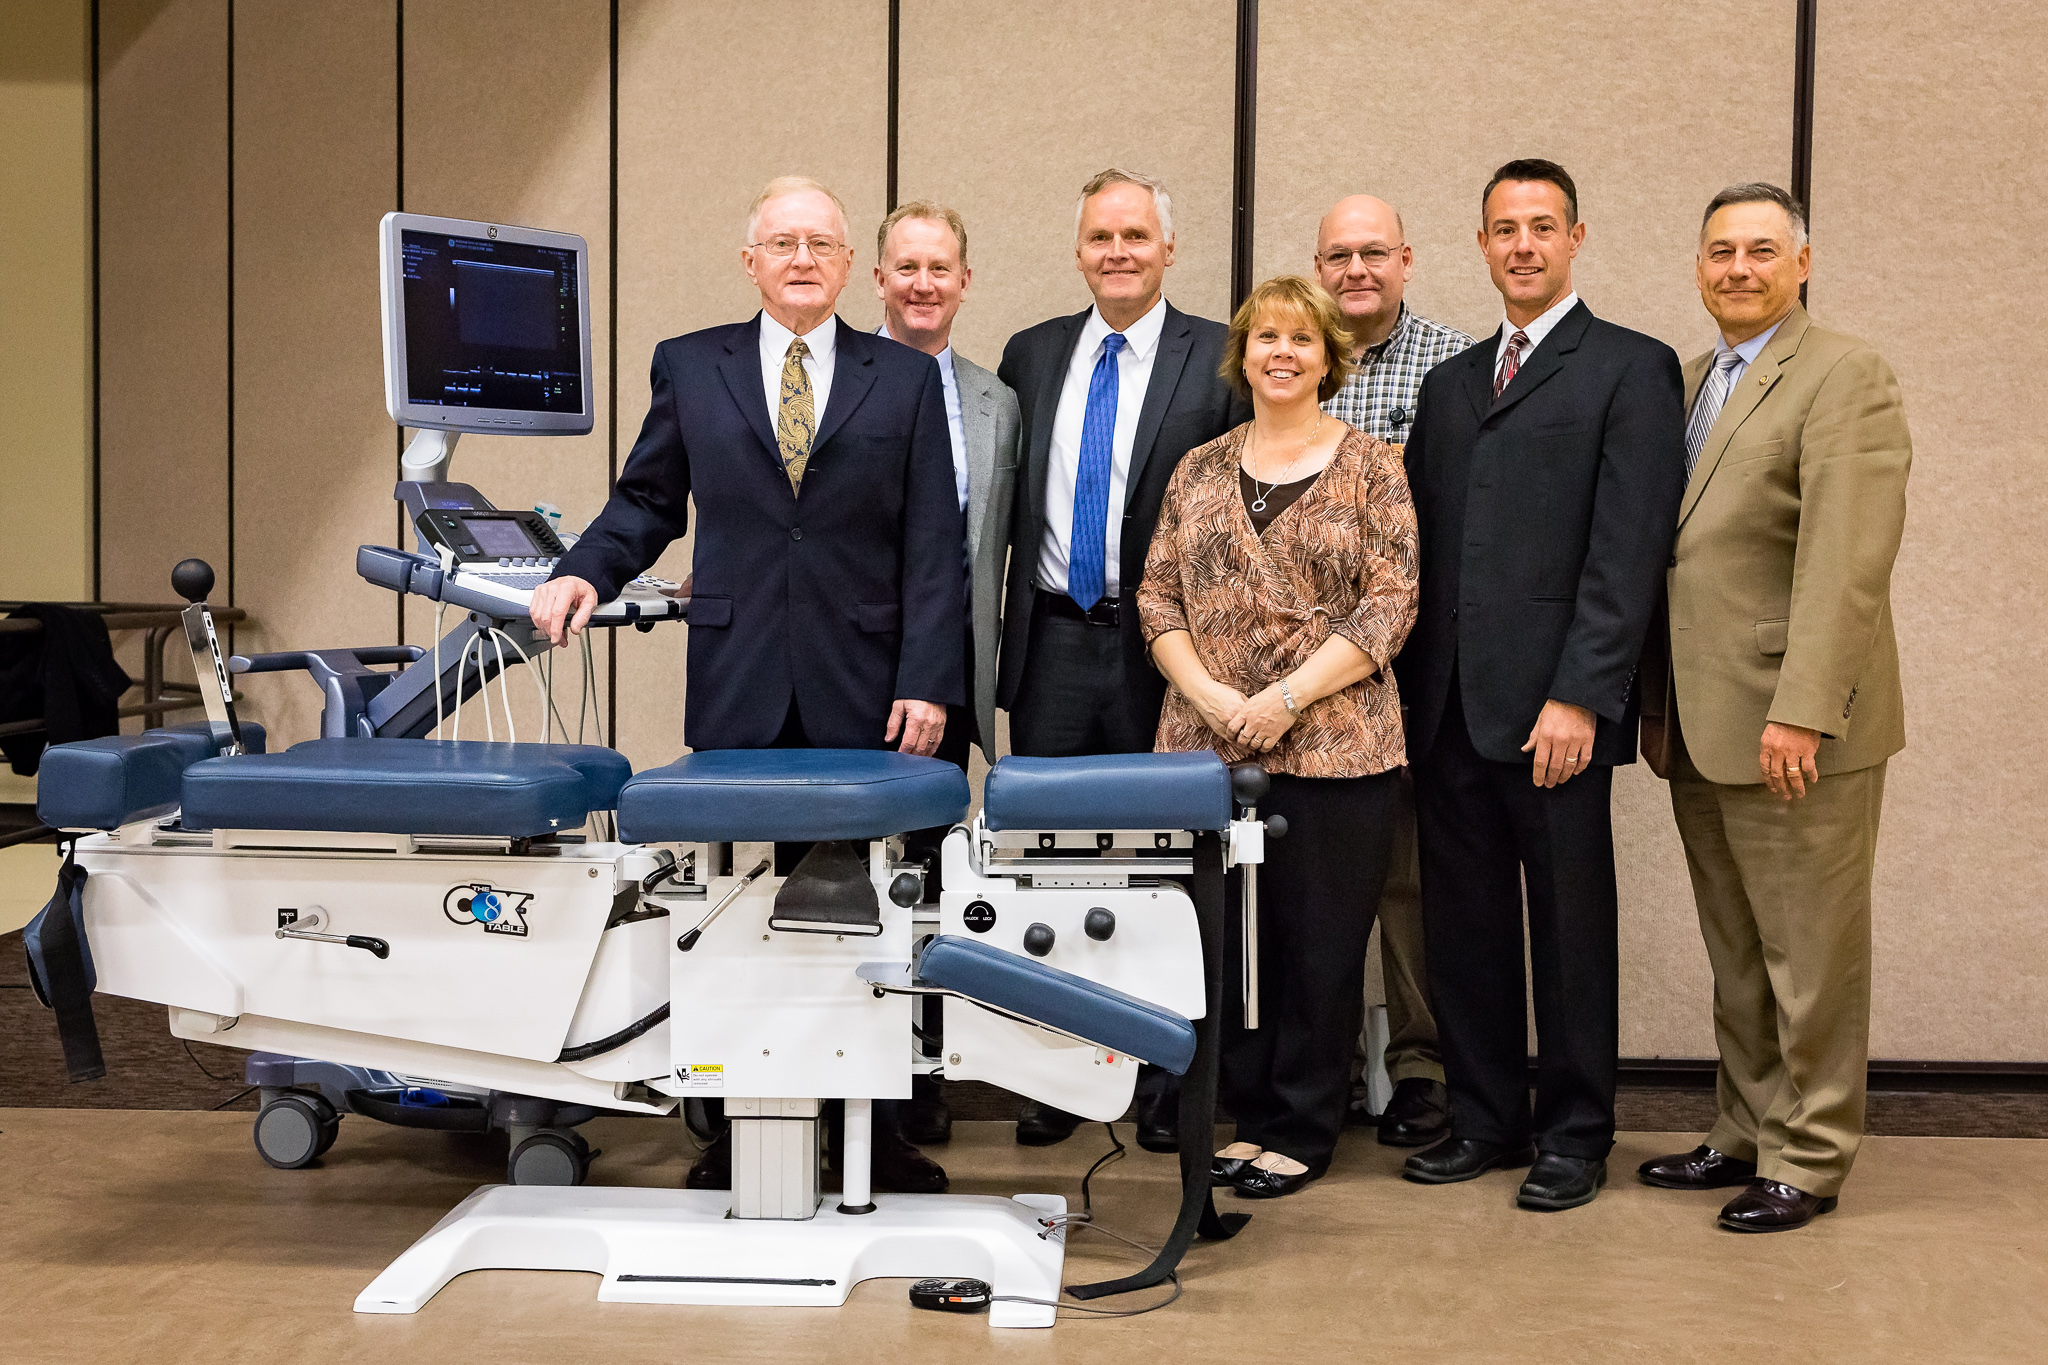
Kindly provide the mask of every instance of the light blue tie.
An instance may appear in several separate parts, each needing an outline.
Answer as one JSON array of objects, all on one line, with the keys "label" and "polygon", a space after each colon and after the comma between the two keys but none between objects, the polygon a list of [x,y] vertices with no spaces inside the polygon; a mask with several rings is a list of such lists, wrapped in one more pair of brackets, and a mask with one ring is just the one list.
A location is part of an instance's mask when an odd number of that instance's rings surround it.
[{"label": "light blue tie", "polygon": [[1118,354],[1127,343],[1123,334],[1112,332],[1103,339],[1103,353],[1091,375],[1080,443],[1069,547],[1068,595],[1086,612],[1104,597],[1105,588],[1106,538],[1110,481],[1119,391]]}]

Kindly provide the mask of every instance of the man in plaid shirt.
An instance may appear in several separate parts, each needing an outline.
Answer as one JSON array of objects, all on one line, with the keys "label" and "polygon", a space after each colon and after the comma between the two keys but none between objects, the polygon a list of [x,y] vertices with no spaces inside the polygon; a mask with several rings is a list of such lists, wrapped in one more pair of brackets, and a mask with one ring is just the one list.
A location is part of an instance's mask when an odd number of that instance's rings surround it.
[{"label": "man in plaid shirt", "polygon": [[[1320,283],[1338,302],[1354,335],[1356,369],[1324,407],[1329,414],[1372,436],[1401,447],[1407,440],[1420,383],[1428,369],[1474,344],[1472,336],[1409,311],[1402,300],[1414,258],[1397,211],[1376,197],[1358,195],[1339,200],[1319,224],[1315,262]],[[1435,1024],[1426,988],[1413,791],[1404,779],[1402,799],[1397,803],[1394,855],[1379,913],[1383,980],[1390,1029],[1385,1062],[1395,1091],[1379,1121],[1378,1141],[1389,1146],[1421,1146],[1439,1139],[1448,1127],[1448,1101]],[[1361,1087],[1354,1109],[1366,1108]]]}]

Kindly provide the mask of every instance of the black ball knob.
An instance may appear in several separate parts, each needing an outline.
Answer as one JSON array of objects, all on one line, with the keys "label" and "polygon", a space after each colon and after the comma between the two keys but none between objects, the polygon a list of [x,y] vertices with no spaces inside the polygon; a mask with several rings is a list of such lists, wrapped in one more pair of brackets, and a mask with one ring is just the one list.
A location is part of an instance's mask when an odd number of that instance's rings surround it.
[{"label": "black ball knob", "polygon": [[1116,920],[1113,912],[1102,906],[1089,909],[1084,918],[1084,932],[1091,939],[1097,941],[1106,941],[1111,938],[1115,930]]},{"label": "black ball knob", "polygon": [[923,879],[916,873],[907,871],[898,874],[892,881],[889,890],[889,897],[894,904],[903,908],[911,908],[921,901],[923,894]]},{"label": "black ball knob", "polygon": [[1265,834],[1268,839],[1276,840],[1283,839],[1288,831],[1288,823],[1284,816],[1275,814],[1264,817]]},{"label": "black ball knob", "polygon": [[171,583],[175,593],[190,603],[197,603],[205,601],[216,581],[215,572],[206,561],[196,558],[188,558],[175,566],[171,574]]},{"label": "black ball knob", "polygon": [[1049,926],[1041,922],[1034,922],[1025,931],[1023,937],[1023,945],[1027,952],[1036,957],[1044,957],[1051,951],[1055,940],[1054,930]]},{"label": "black ball knob", "polygon": [[1231,765],[1231,785],[1233,797],[1239,805],[1256,807],[1270,791],[1270,779],[1263,767],[1253,762],[1244,762]]}]

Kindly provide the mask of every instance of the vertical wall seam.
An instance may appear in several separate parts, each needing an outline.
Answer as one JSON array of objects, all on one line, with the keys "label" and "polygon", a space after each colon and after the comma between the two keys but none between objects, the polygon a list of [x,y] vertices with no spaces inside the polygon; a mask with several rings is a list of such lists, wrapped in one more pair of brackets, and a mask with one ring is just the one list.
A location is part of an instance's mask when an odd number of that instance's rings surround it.
[{"label": "vertical wall seam", "polygon": [[887,32],[885,213],[893,213],[899,203],[900,25],[902,0],[889,0]]},{"label": "vertical wall seam", "polygon": [[90,107],[89,111],[90,211],[91,405],[90,431],[91,575],[91,601],[102,601],[101,504],[101,228],[100,101],[101,97],[100,0],[91,0],[89,22]]},{"label": "vertical wall seam", "polygon": [[[404,178],[404,123],[405,101],[404,34],[404,0],[395,0],[394,59],[395,66],[394,205],[394,211],[403,212],[405,207]],[[394,481],[403,480],[404,426],[398,425],[394,434]],[[394,509],[395,548],[405,549],[407,528],[403,502],[398,502]],[[406,636],[406,594],[400,592],[396,597],[396,643],[404,644]]]},{"label": "vertical wall seam", "polygon": [[[227,600],[229,607],[236,605],[237,527],[236,486],[236,292],[235,121],[236,117],[235,56],[236,5],[233,0],[228,0],[226,42],[226,368],[226,410]],[[229,645],[232,652],[234,642],[234,626],[229,624]]]},{"label": "vertical wall seam", "polygon": [[[618,411],[619,139],[619,0],[611,0],[608,37],[609,87],[608,178],[608,288],[607,311],[608,332],[608,497],[615,487],[618,474]],[[607,631],[607,729],[613,749],[619,748],[617,697],[618,631]]]},{"label": "vertical wall seam", "polygon": [[[1812,223],[1811,193],[1816,55],[1817,0],[1797,0],[1795,40],[1795,69],[1791,193],[1806,211],[1810,238]],[[1801,305],[1805,306],[1807,289],[1803,283],[1800,290]]]},{"label": "vertical wall seam", "polygon": [[1233,161],[1233,204],[1231,246],[1231,308],[1233,313],[1250,292],[1253,261],[1253,202],[1255,191],[1256,107],[1258,72],[1258,0],[1238,0],[1235,54],[1235,71]]}]

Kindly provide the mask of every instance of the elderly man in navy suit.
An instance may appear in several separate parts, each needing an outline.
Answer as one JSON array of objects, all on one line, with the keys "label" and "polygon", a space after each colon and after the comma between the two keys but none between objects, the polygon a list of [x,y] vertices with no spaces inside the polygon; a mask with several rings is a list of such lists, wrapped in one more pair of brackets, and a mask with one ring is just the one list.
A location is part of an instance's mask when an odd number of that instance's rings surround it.
[{"label": "elderly man in navy suit", "polygon": [[[591,614],[686,532],[689,499],[700,511],[694,553],[684,737],[691,749],[792,747],[883,748],[932,755],[944,735],[947,707],[966,703],[962,641],[967,617],[962,567],[963,530],[940,370],[930,355],[844,325],[833,312],[850,273],[853,252],[843,205],[827,187],[795,176],[770,181],[751,206],[741,260],[762,301],[755,318],[662,341],[654,353],[650,410],[610,500],[533,599],[532,620],[556,645],[585,627]],[[877,1123],[873,1176],[878,1187],[907,1192],[943,1191],[947,1177],[885,1122]],[[730,1147],[720,1138],[689,1173],[693,1189],[729,1186]]]}]

